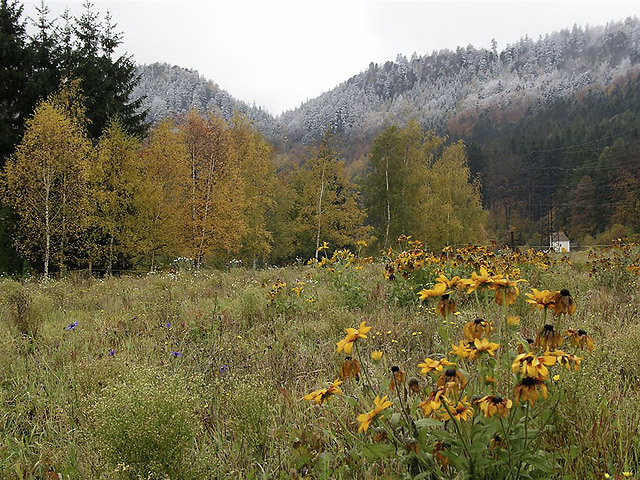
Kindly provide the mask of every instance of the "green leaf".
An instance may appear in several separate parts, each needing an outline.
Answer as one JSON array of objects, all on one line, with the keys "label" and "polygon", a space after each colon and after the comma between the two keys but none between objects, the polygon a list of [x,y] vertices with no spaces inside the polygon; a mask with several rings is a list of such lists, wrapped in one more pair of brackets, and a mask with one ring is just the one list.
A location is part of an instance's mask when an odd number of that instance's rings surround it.
[{"label": "green leaf", "polygon": [[424,429],[422,428],[440,427],[442,426],[442,422],[434,419],[428,418],[423,418],[425,419],[420,419],[414,422],[419,430]]},{"label": "green leaf", "polygon": [[380,443],[381,444],[372,444],[363,446],[362,451],[360,452],[363,457],[371,459],[375,459],[388,457],[395,454],[395,449],[392,445]]}]

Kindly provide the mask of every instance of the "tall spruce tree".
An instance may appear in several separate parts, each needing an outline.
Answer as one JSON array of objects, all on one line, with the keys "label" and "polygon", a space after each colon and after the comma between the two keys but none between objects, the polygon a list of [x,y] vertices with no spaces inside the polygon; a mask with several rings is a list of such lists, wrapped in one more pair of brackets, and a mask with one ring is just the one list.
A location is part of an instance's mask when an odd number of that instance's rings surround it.
[{"label": "tall spruce tree", "polygon": [[[1,0],[0,5],[0,160],[0,169],[4,165],[8,156],[12,153],[24,130],[24,123],[33,107],[25,102],[24,88],[28,78],[28,52],[26,42],[26,31],[25,24],[21,19],[23,8],[17,1]],[[0,272],[10,272],[19,270],[21,263],[17,252],[13,247],[12,236],[17,217],[4,201],[0,205]]]},{"label": "tall spruce tree", "polygon": [[27,82],[25,87],[27,103],[27,108],[32,109],[34,105],[56,92],[60,84],[59,49],[58,45],[59,33],[55,25],[55,20],[51,20],[49,16],[50,12],[48,6],[42,0],[40,5],[36,8],[37,17],[33,20],[34,33],[29,37],[28,49],[29,57],[29,73]]},{"label": "tall spruce tree", "polygon": [[23,8],[17,1],[0,0],[0,65],[3,65],[0,69],[0,166],[4,164],[6,157],[10,154],[22,135],[25,121],[34,105],[25,105],[24,88],[27,82],[29,69],[28,63],[29,59],[25,24],[21,19]]},{"label": "tall spruce tree", "polygon": [[138,80],[135,63],[130,55],[116,56],[116,49],[122,42],[122,35],[117,32],[109,14],[106,15],[103,24],[90,2],[85,1],[83,14],[79,17],[70,20],[68,13],[64,18],[67,23],[63,28],[61,38],[61,73],[64,78],[80,78],[82,88],[87,98],[88,133],[90,138],[97,139],[107,127],[112,118],[118,118],[127,133],[140,136],[144,133],[146,112],[140,111],[142,99],[132,99],[131,94]]}]

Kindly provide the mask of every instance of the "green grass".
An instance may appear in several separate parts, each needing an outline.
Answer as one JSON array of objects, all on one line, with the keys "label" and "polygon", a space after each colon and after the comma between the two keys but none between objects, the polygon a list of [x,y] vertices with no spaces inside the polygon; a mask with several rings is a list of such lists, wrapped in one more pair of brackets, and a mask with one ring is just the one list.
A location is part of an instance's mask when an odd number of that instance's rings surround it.
[{"label": "green grass", "polygon": [[[407,465],[391,459],[369,460],[359,453],[364,436],[356,434],[363,395],[362,386],[344,383],[345,397],[357,399],[315,408],[301,398],[338,377],[343,356],[334,352],[347,327],[356,327],[363,320],[374,327],[365,343],[367,350],[379,349],[411,377],[419,377],[417,365],[426,357],[449,351],[442,339],[442,322],[429,307],[393,300],[399,287],[384,280],[382,264],[368,264],[362,270],[349,269],[336,274],[310,266],[279,269],[215,271],[101,279],[73,277],[47,283],[0,281],[0,478],[57,478],[72,479],[127,478],[358,478],[397,478],[409,475]],[[553,429],[545,433],[544,445],[558,456],[553,478],[600,478],[640,471],[640,320],[639,280],[619,266],[589,276],[589,265],[556,265],[545,271],[523,266],[534,287],[542,289],[570,288],[579,308],[570,322],[592,333],[598,349],[584,359],[581,370],[559,380],[565,396],[554,414]],[[479,312],[471,296],[459,300],[460,317],[445,328],[453,338],[465,322],[479,316],[497,318],[501,311],[493,305]],[[513,311],[521,316],[523,329],[534,337],[539,321],[520,295]],[[288,285],[272,298],[269,292],[278,278]],[[299,280],[305,286],[300,298],[290,290]]]}]

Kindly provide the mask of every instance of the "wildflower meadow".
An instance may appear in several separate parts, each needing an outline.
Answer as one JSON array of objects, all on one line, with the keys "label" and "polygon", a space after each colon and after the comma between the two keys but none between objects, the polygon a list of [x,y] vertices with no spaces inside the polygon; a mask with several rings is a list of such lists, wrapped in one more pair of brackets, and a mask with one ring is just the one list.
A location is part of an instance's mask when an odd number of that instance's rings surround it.
[{"label": "wildflower meadow", "polygon": [[640,278],[640,246],[616,244],[600,251],[560,254],[489,247],[446,248],[434,255],[408,237],[403,237],[379,257],[367,257],[323,243],[315,260],[284,268],[209,270],[175,269],[170,273],[100,278],[71,273],[58,280],[0,280],[0,340],[1,398],[0,477],[11,479],[191,479],[214,478],[281,479],[614,479],[639,478],[640,464]]}]

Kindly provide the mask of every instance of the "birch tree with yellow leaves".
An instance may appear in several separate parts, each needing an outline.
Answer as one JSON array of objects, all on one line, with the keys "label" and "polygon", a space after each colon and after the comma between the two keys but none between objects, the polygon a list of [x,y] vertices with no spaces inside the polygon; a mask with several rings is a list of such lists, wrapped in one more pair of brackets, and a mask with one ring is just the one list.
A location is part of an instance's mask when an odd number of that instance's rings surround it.
[{"label": "birch tree with yellow leaves", "polygon": [[7,161],[3,177],[3,190],[5,202],[12,207],[19,218],[16,240],[17,246],[30,259],[42,264],[44,276],[49,277],[51,264],[55,260],[59,269],[64,269],[69,237],[86,226],[88,207],[88,160],[93,148],[79,124],[52,100],[46,100],[37,107],[32,117],[27,121],[24,135],[14,154]]}]

